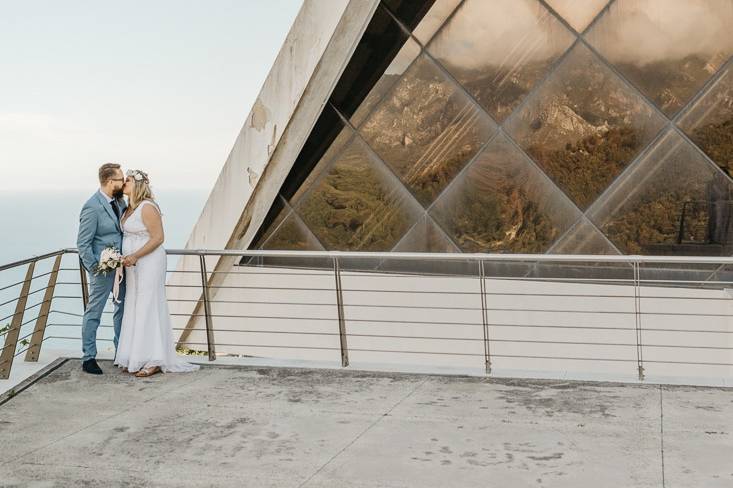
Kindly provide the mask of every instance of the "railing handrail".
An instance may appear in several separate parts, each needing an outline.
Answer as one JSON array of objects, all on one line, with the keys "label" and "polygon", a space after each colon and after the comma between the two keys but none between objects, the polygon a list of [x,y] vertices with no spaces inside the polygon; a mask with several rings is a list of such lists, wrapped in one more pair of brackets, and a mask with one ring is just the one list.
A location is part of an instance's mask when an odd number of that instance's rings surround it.
[{"label": "railing handrail", "polygon": [[78,250],[74,249],[63,249],[59,250],[40,255],[34,255],[30,257],[3,265],[0,265],[0,272],[3,271],[28,264],[42,260],[60,255],[66,254],[71,252],[78,253]]},{"label": "railing handrail", "polygon": [[[648,263],[695,264],[733,264],[733,256],[663,256],[641,255],[601,255],[561,254],[519,254],[497,253],[427,253],[405,252],[372,252],[350,251],[309,251],[263,250],[199,249],[166,249],[167,254],[185,256],[218,256],[241,257],[282,257],[305,258],[330,258],[357,259],[361,258],[423,260],[477,261],[482,260],[488,261],[529,262],[578,262],[643,264]],[[79,253],[76,248],[68,248],[58,252],[71,253]]]}]

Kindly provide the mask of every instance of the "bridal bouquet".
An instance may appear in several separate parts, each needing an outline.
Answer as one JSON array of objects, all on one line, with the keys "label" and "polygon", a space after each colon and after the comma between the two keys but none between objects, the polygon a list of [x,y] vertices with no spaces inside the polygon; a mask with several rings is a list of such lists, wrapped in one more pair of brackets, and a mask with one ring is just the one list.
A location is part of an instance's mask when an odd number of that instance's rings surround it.
[{"label": "bridal bouquet", "polygon": [[99,263],[94,269],[95,275],[101,274],[106,275],[109,271],[116,270],[122,267],[122,254],[115,246],[108,246],[102,251]]}]

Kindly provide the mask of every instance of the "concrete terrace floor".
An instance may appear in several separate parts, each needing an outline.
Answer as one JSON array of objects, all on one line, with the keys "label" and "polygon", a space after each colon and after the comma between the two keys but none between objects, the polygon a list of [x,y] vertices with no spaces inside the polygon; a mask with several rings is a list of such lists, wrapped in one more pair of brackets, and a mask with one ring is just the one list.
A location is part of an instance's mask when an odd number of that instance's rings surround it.
[{"label": "concrete terrace floor", "polygon": [[106,373],[99,378],[81,373],[79,360],[70,360],[0,406],[0,486],[318,487],[674,487],[733,487],[733,389],[527,380],[510,380],[306,369],[206,366],[196,373],[160,375],[141,380],[122,373],[106,361],[101,364]]}]

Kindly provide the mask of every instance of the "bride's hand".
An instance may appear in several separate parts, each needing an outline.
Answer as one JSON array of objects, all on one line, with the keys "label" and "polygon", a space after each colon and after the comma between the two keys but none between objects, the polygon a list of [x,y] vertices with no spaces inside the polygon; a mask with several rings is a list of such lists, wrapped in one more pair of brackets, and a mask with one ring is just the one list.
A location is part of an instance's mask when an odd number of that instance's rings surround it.
[{"label": "bride's hand", "polygon": [[138,260],[138,258],[133,255],[128,255],[123,258],[123,262],[124,266],[135,266]]}]

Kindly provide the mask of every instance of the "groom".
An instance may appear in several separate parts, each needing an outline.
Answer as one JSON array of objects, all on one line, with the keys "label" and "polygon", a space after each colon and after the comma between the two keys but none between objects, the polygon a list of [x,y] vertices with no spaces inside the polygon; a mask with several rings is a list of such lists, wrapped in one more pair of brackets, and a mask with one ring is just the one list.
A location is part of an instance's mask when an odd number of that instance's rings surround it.
[{"label": "groom", "polygon": [[[92,374],[103,374],[95,359],[97,353],[96,344],[97,331],[106,303],[113,288],[115,274],[111,273],[94,275],[94,269],[98,264],[103,249],[111,245],[122,251],[122,233],[120,218],[126,207],[122,191],[125,180],[120,164],[106,163],[99,168],[100,189],[85,203],[81,211],[77,242],[78,251],[83,266],[89,274],[89,300],[83,316],[82,331],[83,371]],[[113,321],[114,325],[114,344],[116,349],[118,344],[124,308],[125,285],[124,280],[120,287],[119,299],[121,303],[114,305]]]}]

